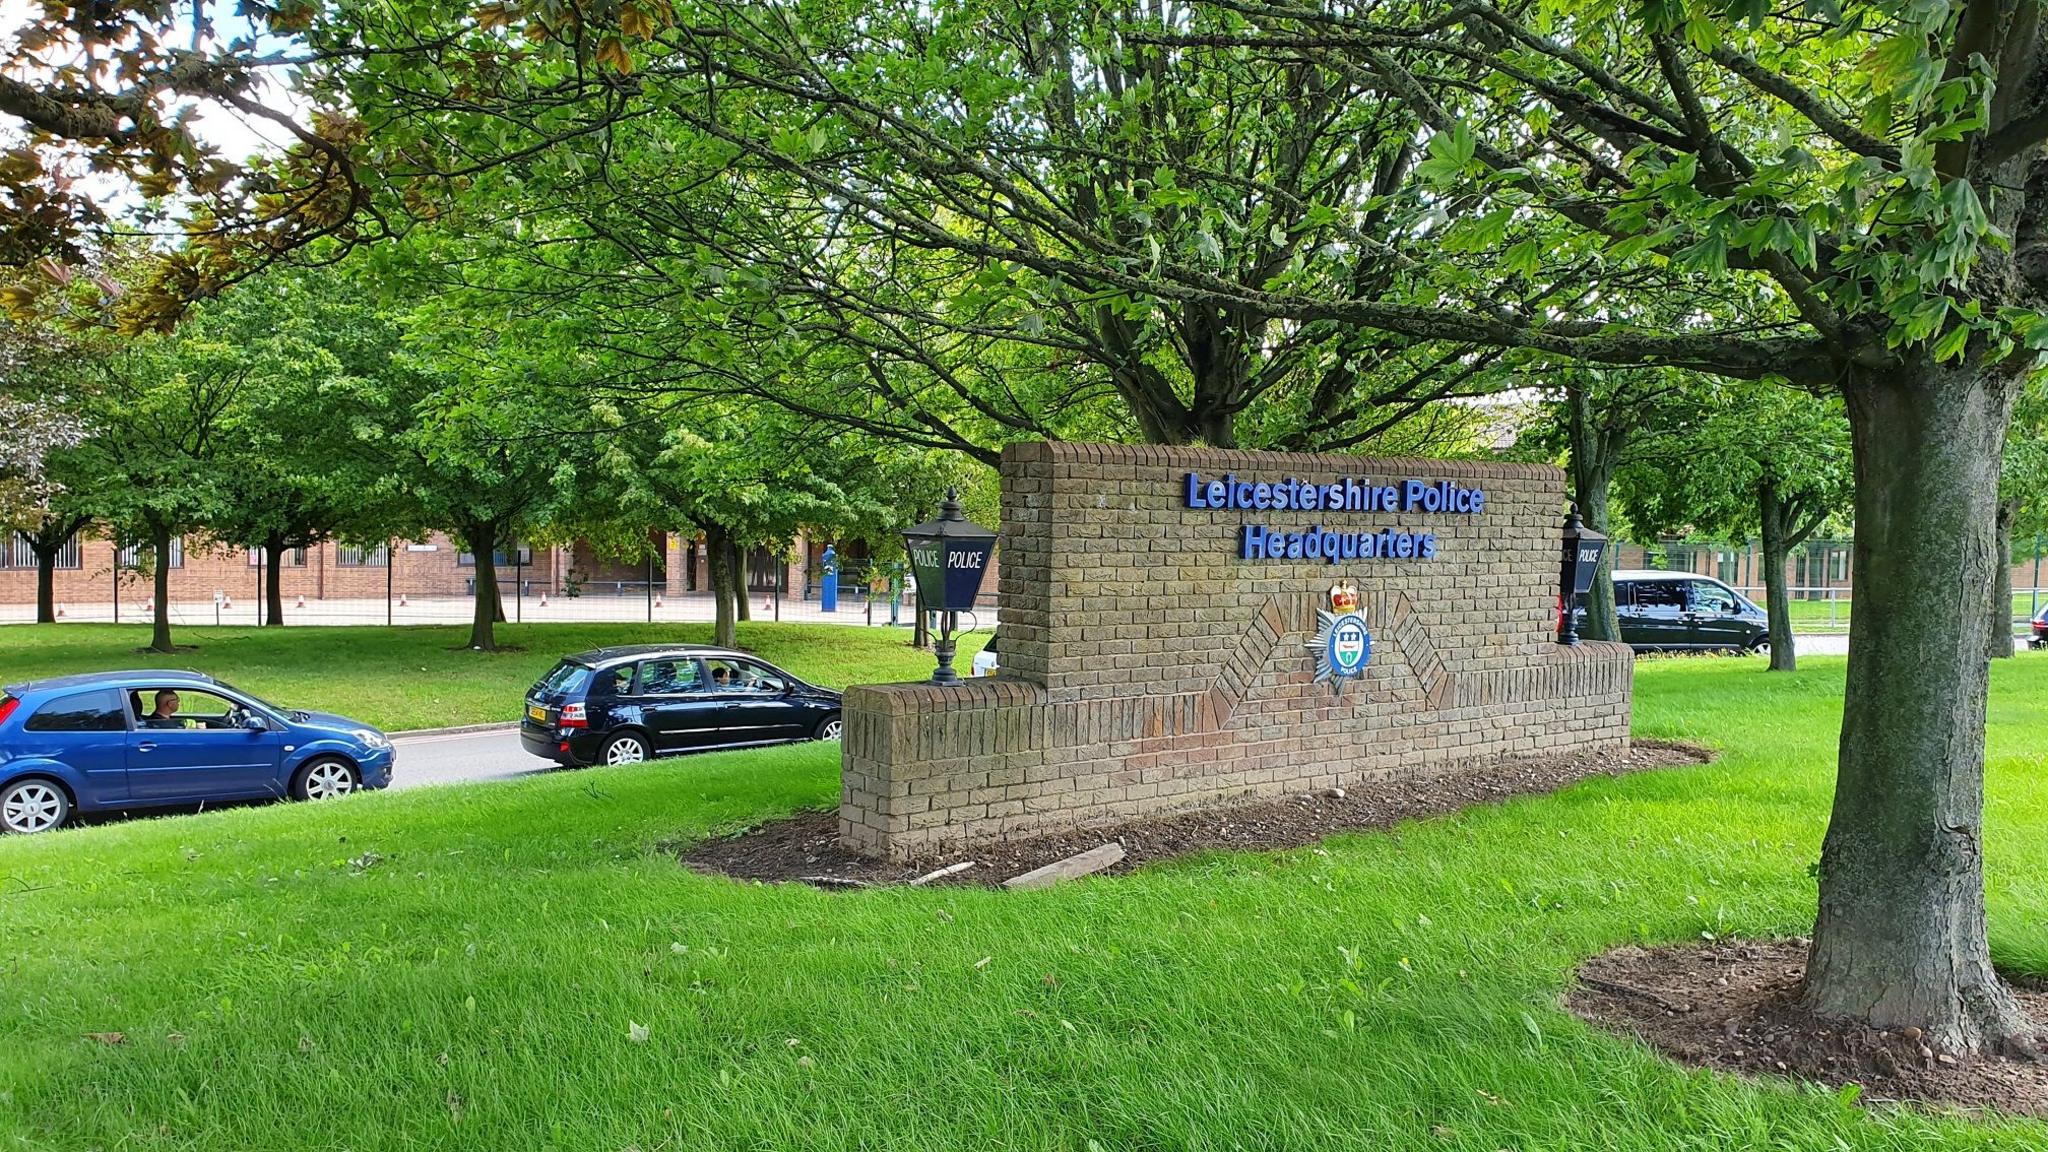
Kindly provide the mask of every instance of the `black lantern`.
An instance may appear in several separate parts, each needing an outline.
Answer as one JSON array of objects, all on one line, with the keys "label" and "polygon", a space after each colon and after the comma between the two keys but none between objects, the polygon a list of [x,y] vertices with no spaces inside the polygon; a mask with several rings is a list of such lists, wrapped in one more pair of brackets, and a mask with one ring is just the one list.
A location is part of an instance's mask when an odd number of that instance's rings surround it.
[{"label": "black lantern", "polygon": [[1563,526],[1561,560],[1558,643],[1574,646],[1579,643],[1576,616],[1576,598],[1589,591],[1600,564],[1607,540],[1605,536],[1584,527],[1575,504],[1570,510]]},{"label": "black lantern", "polygon": [[904,537],[915,576],[922,610],[941,611],[940,637],[935,647],[937,665],[931,683],[956,685],[961,680],[952,667],[955,651],[953,636],[958,611],[973,609],[996,541],[996,534],[963,518],[956,490],[949,490],[936,519],[905,530]]}]

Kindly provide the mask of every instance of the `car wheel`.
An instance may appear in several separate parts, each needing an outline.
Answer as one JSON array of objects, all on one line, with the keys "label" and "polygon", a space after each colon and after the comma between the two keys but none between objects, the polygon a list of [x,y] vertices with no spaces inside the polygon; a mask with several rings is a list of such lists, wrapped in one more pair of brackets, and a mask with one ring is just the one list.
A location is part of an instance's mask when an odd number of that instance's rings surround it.
[{"label": "car wheel", "polygon": [[1770,643],[1768,635],[1757,638],[1749,645],[1747,651],[1752,654],[1768,657],[1770,653]]},{"label": "car wheel", "polygon": [[814,738],[819,740],[836,741],[841,739],[843,735],[843,720],[841,715],[835,714],[828,717],[820,723],[816,730]]},{"label": "car wheel", "polygon": [[600,758],[602,763],[609,765],[618,765],[640,763],[650,758],[647,742],[637,734],[627,733],[611,738],[604,747]]},{"label": "car wheel", "polygon": [[351,764],[340,759],[329,758],[314,761],[301,770],[293,785],[293,797],[300,800],[320,800],[338,798],[356,791],[360,783],[357,769]]},{"label": "car wheel", "polygon": [[29,834],[46,831],[62,826],[70,818],[71,806],[68,794],[55,782],[40,778],[28,778],[12,782],[0,791],[0,831],[16,834]]}]

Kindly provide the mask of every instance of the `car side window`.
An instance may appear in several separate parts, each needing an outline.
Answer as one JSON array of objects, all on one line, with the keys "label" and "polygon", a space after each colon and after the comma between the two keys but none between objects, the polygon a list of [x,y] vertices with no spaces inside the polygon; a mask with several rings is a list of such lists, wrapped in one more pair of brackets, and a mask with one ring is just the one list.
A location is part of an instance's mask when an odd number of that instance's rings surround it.
[{"label": "car side window", "polygon": [[1671,581],[1644,581],[1634,585],[1635,605],[1649,614],[1669,614],[1684,610],[1686,606],[1686,593],[1682,583]]},{"label": "car side window", "polygon": [[600,676],[599,683],[611,696],[626,696],[631,694],[635,665],[628,664],[610,670]]},{"label": "car side window", "polygon": [[1692,610],[1700,613],[1723,614],[1733,613],[1738,608],[1732,593],[1720,586],[1702,581],[1689,582]]},{"label": "car side window", "polygon": [[127,730],[127,726],[118,690],[101,690],[60,697],[46,703],[24,723],[26,731],[116,732]]},{"label": "car side window", "polygon": [[235,730],[240,728],[241,718],[248,713],[241,704],[212,693],[185,688],[144,689],[130,694],[136,708],[137,726],[143,729]]},{"label": "car side window", "polygon": [[746,660],[719,658],[706,661],[709,668],[710,681],[714,690],[730,692],[779,693],[786,689],[785,681],[764,666]]},{"label": "car side window", "polygon": [[748,661],[734,661],[740,675],[740,685],[743,689],[780,695],[789,686],[784,678],[765,666]]},{"label": "car side window", "polygon": [[1614,585],[1614,601],[1618,612],[1634,608],[1633,583],[1625,581],[1617,581]]},{"label": "car side window", "polygon": [[700,691],[701,683],[697,661],[691,659],[644,660],[640,665],[638,695],[667,695]]}]

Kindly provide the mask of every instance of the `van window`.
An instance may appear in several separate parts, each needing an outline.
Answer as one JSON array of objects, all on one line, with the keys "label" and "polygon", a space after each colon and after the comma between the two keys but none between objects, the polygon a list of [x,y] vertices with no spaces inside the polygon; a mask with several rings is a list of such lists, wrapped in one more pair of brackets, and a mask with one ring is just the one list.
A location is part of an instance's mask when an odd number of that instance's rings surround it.
[{"label": "van window", "polygon": [[45,704],[23,725],[27,731],[125,731],[127,725],[118,691],[101,690],[60,697]]},{"label": "van window", "polygon": [[1692,611],[1715,614],[1732,614],[1738,610],[1738,604],[1732,592],[1718,585],[1702,581],[1692,581],[1690,585]]},{"label": "van window", "polygon": [[1648,580],[1637,583],[1634,589],[1636,607],[1652,612],[1680,612],[1687,608],[1687,598],[1684,584],[1678,581]]}]

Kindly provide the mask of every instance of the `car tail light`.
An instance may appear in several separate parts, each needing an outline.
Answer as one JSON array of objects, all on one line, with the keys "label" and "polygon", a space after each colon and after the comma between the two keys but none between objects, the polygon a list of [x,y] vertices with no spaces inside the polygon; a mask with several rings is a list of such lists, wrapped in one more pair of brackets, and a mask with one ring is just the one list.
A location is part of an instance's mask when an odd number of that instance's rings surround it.
[{"label": "car tail light", "polygon": [[10,696],[0,695],[0,723],[4,723],[19,705],[20,701]]},{"label": "car tail light", "polygon": [[559,728],[588,728],[588,723],[585,703],[570,703],[562,706],[558,721]]}]

